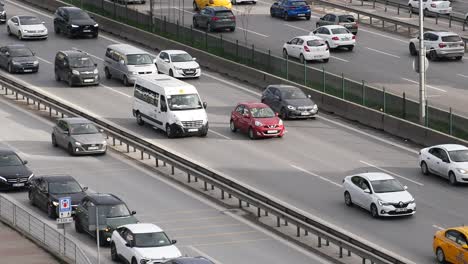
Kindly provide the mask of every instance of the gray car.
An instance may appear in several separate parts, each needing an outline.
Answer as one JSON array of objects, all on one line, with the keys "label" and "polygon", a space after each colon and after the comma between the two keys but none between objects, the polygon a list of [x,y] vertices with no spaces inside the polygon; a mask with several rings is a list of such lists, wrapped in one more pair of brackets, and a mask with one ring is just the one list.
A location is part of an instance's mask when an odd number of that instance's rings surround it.
[{"label": "gray car", "polygon": [[55,148],[59,146],[67,149],[70,155],[89,154],[105,154],[107,149],[107,143],[103,134],[103,130],[98,128],[90,121],[86,119],[77,117],[67,118],[58,119],[56,124],[53,129],[52,136],[52,144]]},{"label": "gray car", "polygon": [[322,17],[316,22],[316,26],[317,28],[322,26],[331,25],[339,25],[343,26],[355,35],[357,34],[358,30],[358,25],[353,15],[348,14],[344,14],[328,13]]},{"label": "gray car", "polygon": [[211,32],[217,30],[221,30],[228,29],[231,31],[235,31],[236,25],[236,19],[234,15],[231,10],[225,7],[217,6],[211,6],[205,8],[198,13],[194,14],[193,19],[193,24],[194,28],[202,27],[207,29],[207,31]]}]

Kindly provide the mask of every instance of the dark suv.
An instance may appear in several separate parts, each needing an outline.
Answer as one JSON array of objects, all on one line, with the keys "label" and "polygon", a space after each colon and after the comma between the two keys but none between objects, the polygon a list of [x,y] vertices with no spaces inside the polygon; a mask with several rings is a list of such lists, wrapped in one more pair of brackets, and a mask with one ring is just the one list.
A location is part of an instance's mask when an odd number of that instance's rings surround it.
[{"label": "dark suv", "polygon": [[225,7],[217,6],[213,6],[211,7],[207,7],[202,10],[198,13],[194,14],[193,19],[193,26],[196,28],[201,27],[206,28],[209,32],[217,30],[221,30],[228,29],[231,31],[235,31],[236,25],[236,19],[234,15],[231,10]]},{"label": "dark suv", "polygon": [[2,3],[0,3],[0,24],[2,24],[6,23],[7,18],[5,9],[4,8],[4,4]]},{"label": "dark suv", "polygon": [[39,69],[39,62],[32,51],[24,45],[20,44],[12,44],[0,48],[0,67],[6,68],[9,73],[24,72],[22,73],[31,72],[37,72]]},{"label": "dark suv", "polygon": [[27,187],[29,184],[29,180],[35,175],[26,167],[27,161],[22,159],[13,151],[9,149],[0,148],[0,189],[14,189]]},{"label": "dark suv", "polygon": [[[76,210],[75,217],[75,230],[79,233],[87,233],[93,237],[96,237],[96,230],[90,229],[90,225],[95,224],[96,215],[91,215],[93,212],[99,215],[98,219],[104,219],[105,223],[99,223],[99,243],[102,245],[109,243],[113,231],[118,227],[122,225],[138,223],[138,220],[134,217],[135,211],[130,212],[126,204],[118,197],[112,194],[98,193],[89,194],[82,199]],[[92,210],[93,207],[98,209],[96,210]]]},{"label": "dark suv", "polygon": [[82,35],[91,36],[94,38],[98,38],[98,24],[87,13],[80,9],[76,7],[60,7],[55,11],[54,24],[54,29],[56,34],[62,33],[69,37],[84,36]]},{"label": "dark suv", "polygon": [[56,55],[54,65],[55,73],[55,77],[56,81],[66,81],[70,87],[77,85],[99,85],[99,73],[97,65],[87,53],[77,50],[68,50],[66,51],[59,51]]}]

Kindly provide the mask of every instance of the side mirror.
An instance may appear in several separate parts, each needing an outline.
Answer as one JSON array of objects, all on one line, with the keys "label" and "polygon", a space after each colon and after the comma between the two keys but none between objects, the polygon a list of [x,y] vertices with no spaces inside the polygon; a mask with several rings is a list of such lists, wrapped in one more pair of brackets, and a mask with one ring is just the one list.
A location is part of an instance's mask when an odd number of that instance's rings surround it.
[{"label": "side mirror", "polygon": [[172,244],[176,244],[177,242],[177,240],[172,240],[171,242]]},{"label": "side mirror", "polygon": [[125,65],[125,61],[124,60],[120,60],[119,63],[119,64],[124,65]]},{"label": "side mirror", "polygon": [[318,32],[315,30],[311,33],[316,34]]},{"label": "side mirror", "polygon": [[371,193],[370,189],[366,188],[365,190],[364,188],[364,193],[370,194]]},{"label": "side mirror", "polygon": [[29,164],[28,163],[28,161],[27,160],[23,160],[23,165]]},{"label": "side mirror", "polygon": [[169,59],[164,59],[164,62],[169,63],[170,62]]},{"label": "side mirror", "polygon": [[207,107],[207,102],[203,102],[203,108],[206,109]]},{"label": "side mirror", "polygon": [[279,115],[279,113],[277,112],[275,112],[275,116],[278,117]]},{"label": "side mirror", "polygon": [[405,190],[409,189],[408,188],[405,184],[404,189]]},{"label": "side mirror", "polygon": [[100,134],[101,133],[104,133],[104,129],[99,129]]},{"label": "side mirror", "polygon": [[191,59],[194,61],[196,61],[198,59],[194,57],[194,58]]},{"label": "side mirror", "polygon": [[307,96],[310,100],[311,96],[311,95],[307,95]]},{"label": "side mirror", "polygon": [[468,250],[468,245],[466,244],[461,246],[463,247],[462,248],[466,250]]},{"label": "side mirror", "polygon": [[134,215],[136,214],[136,211],[132,211],[131,214]]},{"label": "side mirror", "polygon": [[37,54],[34,52],[32,52],[32,55],[35,56]]},{"label": "side mirror", "polygon": [[242,115],[246,118],[250,118],[250,114],[246,113],[245,113]]},{"label": "side mirror", "polygon": [[15,26],[19,26],[19,23],[14,23]]},{"label": "side mirror", "polygon": [[40,23],[45,24],[45,22],[43,21]]},{"label": "side mirror", "polygon": [[88,189],[87,185],[86,187],[85,185],[83,188],[82,186],[83,191],[87,191]]},{"label": "side mirror", "polygon": [[291,41],[287,41],[286,44],[291,44]]},{"label": "side mirror", "polygon": [[126,243],[125,246],[128,247],[132,248],[132,245],[130,243]]},{"label": "side mirror", "polygon": [[97,67],[99,65],[96,63],[94,63],[94,66]]}]

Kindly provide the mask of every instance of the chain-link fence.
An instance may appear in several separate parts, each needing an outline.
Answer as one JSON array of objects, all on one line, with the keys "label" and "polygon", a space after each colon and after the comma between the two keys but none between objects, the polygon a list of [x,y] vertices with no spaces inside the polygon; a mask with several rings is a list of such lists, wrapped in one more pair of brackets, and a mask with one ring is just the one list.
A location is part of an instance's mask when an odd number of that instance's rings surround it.
[{"label": "chain-link fence", "polygon": [[[211,53],[216,55],[286,79],[319,91],[413,122],[419,123],[419,103],[406,97],[405,93],[399,95],[369,86],[365,81],[359,82],[347,78],[344,74],[340,75],[327,72],[325,68],[315,68],[297,61],[272,55],[270,50],[266,51],[251,44],[223,39],[223,34],[212,34],[192,27],[180,24],[177,15],[171,14],[170,9],[180,9],[173,4],[172,8],[168,7],[170,19],[153,11],[139,11],[134,7],[101,0],[66,0],[66,2],[130,25]],[[453,114],[451,109],[447,111],[427,106],[426,126],[462,139],[468,140],[468,120],[464,117]],[[157,1],[151,0],[153,8],[159,5]],[[192,20],[185,17],[186,21]]]},{"label": "chain-link fence", "polygon": [[42,220],[34,216],[2,195],[0,195],[0,220],[9,224],[14,228],[24,233],[31,239],[47,248],[50,251],[60,256],[69,263],[84,264],[91,264],[91,262],[78,245],[68,238],[42,221]]}]

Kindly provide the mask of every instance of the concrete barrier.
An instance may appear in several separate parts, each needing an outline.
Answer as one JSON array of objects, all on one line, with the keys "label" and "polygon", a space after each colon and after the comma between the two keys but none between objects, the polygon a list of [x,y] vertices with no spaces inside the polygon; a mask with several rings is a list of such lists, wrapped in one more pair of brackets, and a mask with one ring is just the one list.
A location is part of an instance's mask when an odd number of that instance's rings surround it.
[{"label": "concrete barrier", "polygon": [[[254,85],[262,89],[268,85],[281,83],[297,86],[304,90],[307,94],[311,94],[319,106],[322,111],[326,111],[337,115],[386,132],[395,136],[403,138],[424,146],[446,143],[451,143],[468,145],[468,142],[405,120],[350,102],[341,99],[304,86],[299,85],[290,81],[244,65],[230,61],[184,44],[179,43],[125,24],[110,19],[96,14],[93,14],[94,18],[100,24],[100,29],[104,31],[142,45],[154,50],[171,49],[180,49],[185,50],[194,56],[202,66],[211,70]],[[57,7],[67,4],[57,0],[18,0],[54,12]]]}]

